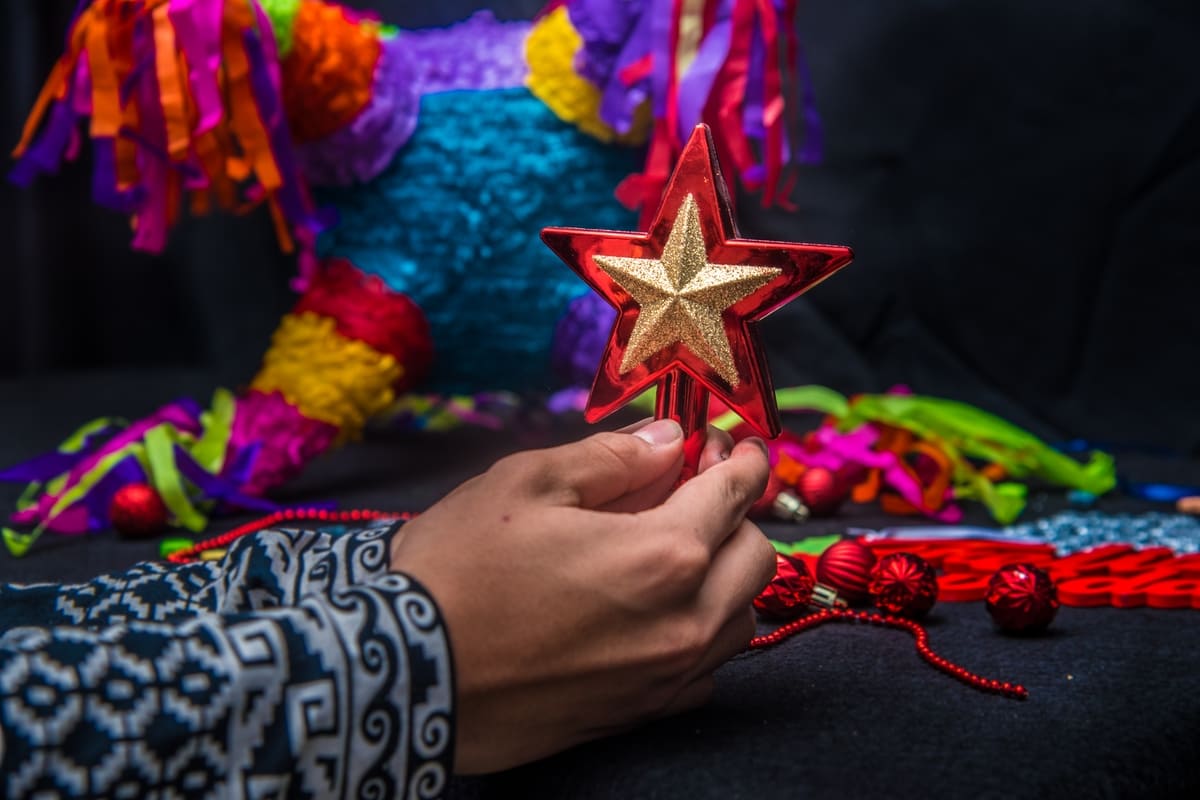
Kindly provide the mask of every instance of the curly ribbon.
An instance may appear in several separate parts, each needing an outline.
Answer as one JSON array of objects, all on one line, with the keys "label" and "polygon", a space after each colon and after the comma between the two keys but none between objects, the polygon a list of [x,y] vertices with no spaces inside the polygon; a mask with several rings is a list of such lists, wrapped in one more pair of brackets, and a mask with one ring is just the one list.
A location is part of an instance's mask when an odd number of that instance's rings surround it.
[{"label": "curly ribbon", "polygon": [[[799,444],[779,443],[775,449],[788,459],[781,464],[793,484],[799,478],[795,466],[823,466],[836,470],[852,465],[867,469],[864,477],[855,484],[851,497],[857,502],[869,502],[879,497],[884,509],[895,514],[919,512],[946,522],[956,522],[962,514],[948,499],[973,500],[983,503],[995,519],[1008,525],[1024,510],[1027,488],[1017,481],[1001,481],[1006,475],[1016,479],[1032,478],[1097,495],[1104,494],[1117,485],[1113,456],[1094,450],[1084,464],[1007,421],[965,403],[902,393],[856,395],[849,399],[823,386],[803,386],[777,390],[776,397],[780,410],[816,412],[826,415],[830,422]],[[726,412],[712,420],[715,426],[731,431],[738,423],[737,416]],[[895,492],[895,497],[883,493],[884,486]],[[981,468],[973,460],[986,462]]]}]

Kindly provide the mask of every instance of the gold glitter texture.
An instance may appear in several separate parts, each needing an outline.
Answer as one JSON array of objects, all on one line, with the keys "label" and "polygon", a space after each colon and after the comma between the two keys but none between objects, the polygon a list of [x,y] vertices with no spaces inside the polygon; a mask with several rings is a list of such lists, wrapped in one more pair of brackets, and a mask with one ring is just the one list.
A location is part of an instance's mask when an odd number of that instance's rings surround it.
[{"label": "gold glitter texture", "polygon": [[706,363],[732,387],[738,386],[739,377],[722,317],[725,310],[779,276],[782,271],[776,268],[709,263],[698,208],[693,195],[688,193],[676,217],[661,257],[656,259],[596,255],[594,259],[597,265],[634,298],[640,309],[619,369],[623,375],[657,353],[681,342]]}]

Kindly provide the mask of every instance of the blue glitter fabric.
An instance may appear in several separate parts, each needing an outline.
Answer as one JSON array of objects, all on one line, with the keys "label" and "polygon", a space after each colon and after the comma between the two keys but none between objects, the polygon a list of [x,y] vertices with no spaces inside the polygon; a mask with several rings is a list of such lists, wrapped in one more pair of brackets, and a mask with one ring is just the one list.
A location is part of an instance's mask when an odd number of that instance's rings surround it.
[{"label": "blue glitter fabric", "polygon": [[406,293],[425,311],[431,326],[437,359],[426,389],[437,392],[472,392],[485,390],[550,391],[562,385],[551,376],[550,353],[556,324],[571,301],[588,289],[538,238],[546,225],[573,225],[620,230],[634,230],[636,217],[617,203],[611,194],[620,180],[639,168],[639,151],[601,144],[563,123],[524,88],[487,91],[461,91],[427,94],[422,99],[419,125],[412,139],[378,179],[357,188],[320,191],[317,199],[338,209],[340,223],[320,240],[321,254],[348,258],[363,271],[380,276],[393,289]]},{"label": "blue glitter fabric", "polygon": [[1141,514],[1111,514],[1098,511],[1079,512],[1067,511],[1042,519],[1009,527],[1004,530],[1006,535],[1047,542],[1055,546],[1060,555],[1066,555],[1104,544],[1121,543],[1131,544],[1139,548],[1155,546],[1168,547],[1178,554],[1200,553],[1200,519],[1188,515],[1152,512]]}]

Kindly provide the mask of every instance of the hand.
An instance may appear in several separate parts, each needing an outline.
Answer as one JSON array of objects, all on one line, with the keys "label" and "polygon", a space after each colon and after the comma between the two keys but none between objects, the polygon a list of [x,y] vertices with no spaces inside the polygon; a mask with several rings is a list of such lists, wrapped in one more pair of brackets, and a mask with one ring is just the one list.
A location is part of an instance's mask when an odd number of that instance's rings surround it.
[{"label": "hand", "polygon": [[456,770],[465,773],[489,772],[514,766],[658,717],[703,704],[710,695],[714,669],[745,647],[755,630],[750,603],[775,573],[773,547],[744,514],[765,489],[768,465],[762,441],[746,440],[733,447],[727,434],[710,432],[699,474],[672,492],[682,466],[682,432],[674,421],[659,421],[623,432],[597,434],[574,444],[508,456],[403,527],[392,544],[391,564],[422,582],[436,598],[448,627],[456,665],[457,701]]}]

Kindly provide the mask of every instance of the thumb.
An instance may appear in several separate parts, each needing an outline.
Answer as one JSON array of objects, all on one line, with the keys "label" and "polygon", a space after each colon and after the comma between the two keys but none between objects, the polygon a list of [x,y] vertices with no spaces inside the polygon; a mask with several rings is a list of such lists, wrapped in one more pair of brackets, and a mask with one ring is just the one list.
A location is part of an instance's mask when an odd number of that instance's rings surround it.
[{"label": "thumb", "polygon": [[598,508],[639,490],[665,480],[669,483],[676,479],[681,468],[683,455],[683,435],[679,424],[672,420],[657,420],[630,433],[612,432],[597,433],[580,441],[523,455],[528,471],[521,476],[535,495],[547,497],[557,504],[592,509]]}]

